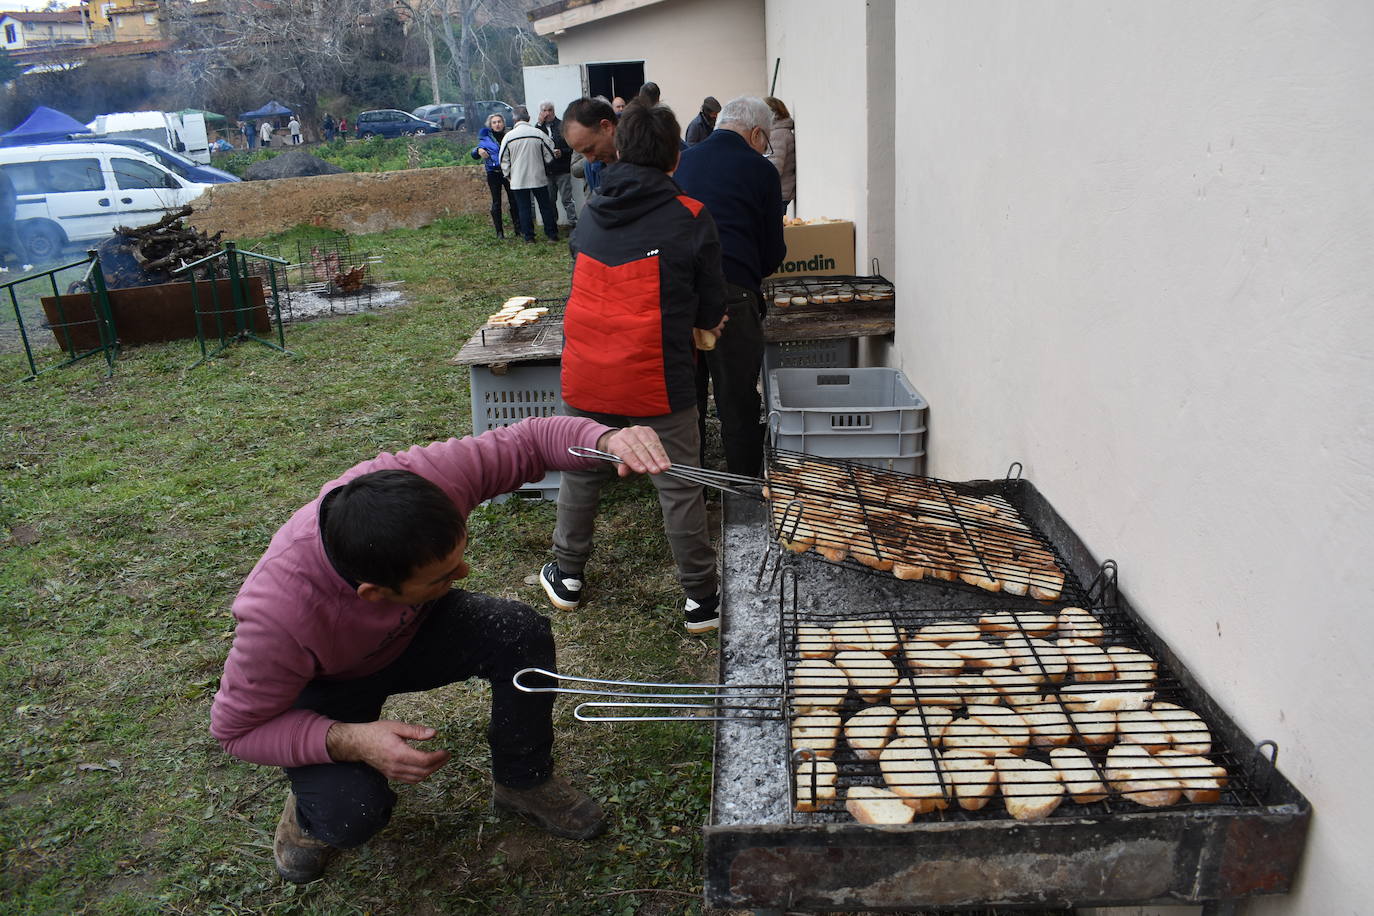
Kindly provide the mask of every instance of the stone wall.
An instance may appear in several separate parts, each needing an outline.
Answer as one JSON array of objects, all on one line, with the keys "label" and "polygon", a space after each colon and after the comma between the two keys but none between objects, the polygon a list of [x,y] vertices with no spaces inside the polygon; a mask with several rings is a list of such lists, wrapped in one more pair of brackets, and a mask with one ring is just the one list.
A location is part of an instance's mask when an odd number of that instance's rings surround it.
[{"label": "stone wall", "polygon": [[488,210],[490,199],[481,167],[445,167],[374,173],[351,173],[223,184],[215,185],[193,203],[194,213],[188,222],[208,232],[223,230],[227,239],[259,237],[285,231],[301,224],[332,228],[360,235],[397,227],[419,228],[443,217]]}]

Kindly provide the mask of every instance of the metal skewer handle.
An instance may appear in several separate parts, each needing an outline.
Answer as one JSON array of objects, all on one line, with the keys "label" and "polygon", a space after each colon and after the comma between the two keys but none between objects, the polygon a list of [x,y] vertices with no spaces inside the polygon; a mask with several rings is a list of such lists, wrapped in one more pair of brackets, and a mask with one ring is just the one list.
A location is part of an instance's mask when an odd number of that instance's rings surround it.
[{"label": "metal skewer handle", "polygon": [[[758,478],[701,468],[688,465],[671,464],[664,473],[669,476],[689,482],[757,500],[761,498],[761,493],[753,489],[748,490],[740,489],[744,487],[761,489],[764,485],[764,481]],[[598,459],[617,464],[623,463],[622,459],[613,454],[590,447],[573,446],[568,449],[569,453],[577,457]]]},{"label": "metal skewer handle", "polygon": [[[580,721],[719,721],[727,719],[782,719],[782,693],[775,684],[737,684],[646,682],[588,678],[564,675],[537,667],[523,668],[513,675],[513,685],[526,693],[557,693],[618,698],[612,701],[587,701],[576,707],[574,714]],[[593,715],[587,709],[640,709],[644,710],[673,709],[683,710],[682,714],[668,715],[628,714],[623,716]],[[530,684],[521,679],[536,674],[551,679],[556,683],[547,686]],[[587,685],[583,686],[559,686],[560,682]]]}]

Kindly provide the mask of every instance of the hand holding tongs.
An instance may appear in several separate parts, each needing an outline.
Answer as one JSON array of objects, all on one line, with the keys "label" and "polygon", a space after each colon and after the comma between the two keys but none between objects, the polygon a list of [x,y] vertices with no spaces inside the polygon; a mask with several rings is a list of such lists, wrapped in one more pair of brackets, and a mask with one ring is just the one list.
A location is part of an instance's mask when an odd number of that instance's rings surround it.
[{"label": "hand holding tongs", "polygon": [[[761,489],[764,485],[764,481],[757,478],[717,471],[687,465],[671,464],[664,474],[685,481],[753,499],[761,499]],[[623,463],[621,458],[610,453],[593,448],[580,446],[573,446],[568,449],[569,453],[577,457],[601,459],[616,464]],[[739,487],[760,488],[757,492],[743,490]]]},{"label": "hand holding tongs", "polygon": [[[698,721],[720,721],[738,719],[781,719],[783,697],[776,685],[739,684],[693,684],[623,681],[567,676],[537,667],[523,668],[513,676],[514,687],[526,693],[563,693],[590,696],[623,697],[625,701],[584,701],[574,709],[575,718],[583,722]],[[589,688],[532,685],[521,681],[524,675],[541,675],[557,682],[575,682],[599,687]],[[584,711],[589,709],[662,710],[678,710],[678,713],[653,715],[627,713],[623,715],[595,714]],[[645,690],[620,688],[650,688]]]}]

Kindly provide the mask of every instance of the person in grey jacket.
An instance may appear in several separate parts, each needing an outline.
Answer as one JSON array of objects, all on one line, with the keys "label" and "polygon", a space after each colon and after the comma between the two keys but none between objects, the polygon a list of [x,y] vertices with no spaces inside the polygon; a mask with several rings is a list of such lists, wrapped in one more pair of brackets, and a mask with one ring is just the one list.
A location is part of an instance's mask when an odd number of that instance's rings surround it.
[{"label": "person in grey jacket", "polygon": [[551,241],[558,241],[557,222],[553,204],[548,191],[547,165],[555,159],[555,149],[548,135],[531,124],[528,110],[522,106],[515,110],[516,123],[501,142],[499,157],[501,167],[509,182],[517,204],[517,232],[528,242],[534,242],[532,197],[538,203],[546,236]]}]

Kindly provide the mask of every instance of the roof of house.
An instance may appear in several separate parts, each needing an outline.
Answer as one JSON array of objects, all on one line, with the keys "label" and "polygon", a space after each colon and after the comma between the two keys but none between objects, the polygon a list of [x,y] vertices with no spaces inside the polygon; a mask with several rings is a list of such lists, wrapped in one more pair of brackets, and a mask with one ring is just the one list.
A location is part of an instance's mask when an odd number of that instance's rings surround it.
[{"label": "roof of house", "polygon": [[19,21],[29,23],[80,24],[83,20],[82,13],[78,8],[56,11],[27,11],[23,10],[9,11],[0,11],[0,18],[6,17]]},{"label": "roof of house", "polygon": [[537,34],[542,35],[553,33],[571,27],[583,25],[612,16],[657,4],[664,0],[559,0],[532,10],[527,14]]}]

